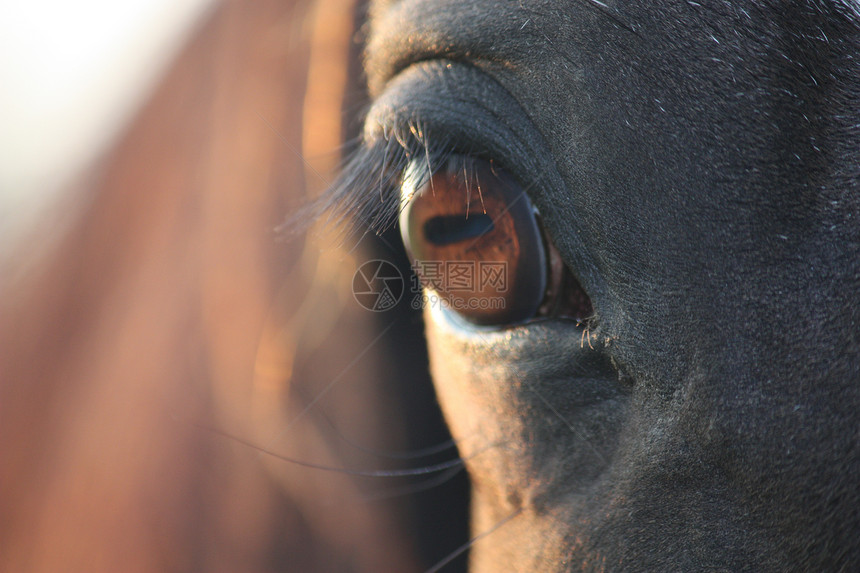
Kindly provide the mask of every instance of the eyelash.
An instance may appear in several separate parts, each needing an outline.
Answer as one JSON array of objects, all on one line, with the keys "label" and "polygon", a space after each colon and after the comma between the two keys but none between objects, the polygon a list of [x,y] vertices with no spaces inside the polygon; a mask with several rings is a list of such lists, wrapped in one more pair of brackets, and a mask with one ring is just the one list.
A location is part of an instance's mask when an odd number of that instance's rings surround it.
[{"label": "eyelash", "polygon": [[426,127],[416,122],[411,122],[407,125],[385,129],[385,135],[369,143],[364,143],[352,153],[345,163],[338,178],[325,195],[311,206],[311,213],[303,212],[300,216],[302,220],[317,219],[324,213],[328,213],[326,220],[330,225],[337,227],[350,220],[357,222],[360,226],[378,233],[385,231],[396,223],[401,208],[400,189],[404,172],[410,163],[429,166],[418,173],[422,181],[428,180],[453,156],[470,154],[443,136],[435,137],[430,135]]}]

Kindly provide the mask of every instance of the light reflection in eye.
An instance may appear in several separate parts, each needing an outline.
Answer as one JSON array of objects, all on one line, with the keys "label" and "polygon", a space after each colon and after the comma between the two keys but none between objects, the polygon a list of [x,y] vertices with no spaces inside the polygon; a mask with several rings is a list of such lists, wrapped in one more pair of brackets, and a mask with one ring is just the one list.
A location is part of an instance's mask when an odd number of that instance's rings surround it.
[{"label": "light reflection in eye", "polygon": [[527,320],[535,316],[541,306],[547,290],[547,255],[533,207],[520,185],[508,174],[484,160],[456,156],[449,159],[445,168],[428,178],[417,163],[410,164],[405,173],[401,194],[404,205],[400,218],[403,240],[425,288],[435,291],[449,306],[469,321],[481,325],[502,325]]}]

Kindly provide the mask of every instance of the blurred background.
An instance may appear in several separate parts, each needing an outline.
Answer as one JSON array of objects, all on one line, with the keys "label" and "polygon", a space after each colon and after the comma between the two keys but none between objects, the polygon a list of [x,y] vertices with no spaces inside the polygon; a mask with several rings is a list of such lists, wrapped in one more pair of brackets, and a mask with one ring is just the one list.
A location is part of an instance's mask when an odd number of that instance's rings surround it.
[{"label": "blurred background", "polygon": [[[340,242],[319,226],[306,235],[283,229],[283,222],[333,181],[346,144],[356,139],[366,102],[360,70],[362,3],[351,0],[159,0],[0,1],[0,571],[423,571],[467,541],[467,498],[464,472],[451,471],[410,478],[365,477],[301,466],[261,450],[323,466],[374,471],[424,467],[454,458],[427,375],[420,318],[402,303],[386,313],[369,312],[356,303],[351,290],[353,274],[364,260],[386,259],[409,271],[395,236]],[[463,571],[463,557],[444,568]]]}]

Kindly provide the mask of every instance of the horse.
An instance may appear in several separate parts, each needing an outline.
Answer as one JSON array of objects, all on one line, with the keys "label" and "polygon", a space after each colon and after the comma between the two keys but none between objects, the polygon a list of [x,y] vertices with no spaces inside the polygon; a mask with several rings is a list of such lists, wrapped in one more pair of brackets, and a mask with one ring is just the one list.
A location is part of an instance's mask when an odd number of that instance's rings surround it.
[{"label": "horse", "polygon": [[[424,289],[426,338],[437,396],[469,474],[472,492],[470,567],[475,571],[846,570],[860,559],[860,219],[860,5],[850,0],[601,2],[433,0],[374,0],[368,10],[364,67],[371,102],[363,121],[362,143],[326,201],[381,230],[397,223]],[[472,283],[449,274],[456,265],[473,269]]]}]

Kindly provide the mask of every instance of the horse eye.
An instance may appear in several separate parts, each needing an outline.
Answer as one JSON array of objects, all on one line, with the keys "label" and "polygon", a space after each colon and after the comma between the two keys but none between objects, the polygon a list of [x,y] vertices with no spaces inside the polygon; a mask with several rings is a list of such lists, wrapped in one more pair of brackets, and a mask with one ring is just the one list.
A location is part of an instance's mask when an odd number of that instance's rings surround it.
[{"label": "horse eye", "polygon": [[447,306],[472,323],[483,325],[500,325],[524,321],[535,316],[545,297],[547,288],[547,255],[534,210],[527,196],[511,175],[483,160],[453,156],[444,168],[415,186],[421,166],[414,163],[407,168],[402,189],[402,199],[405,205],[400,217],[401,231],[405,245],[423,286]]}]

